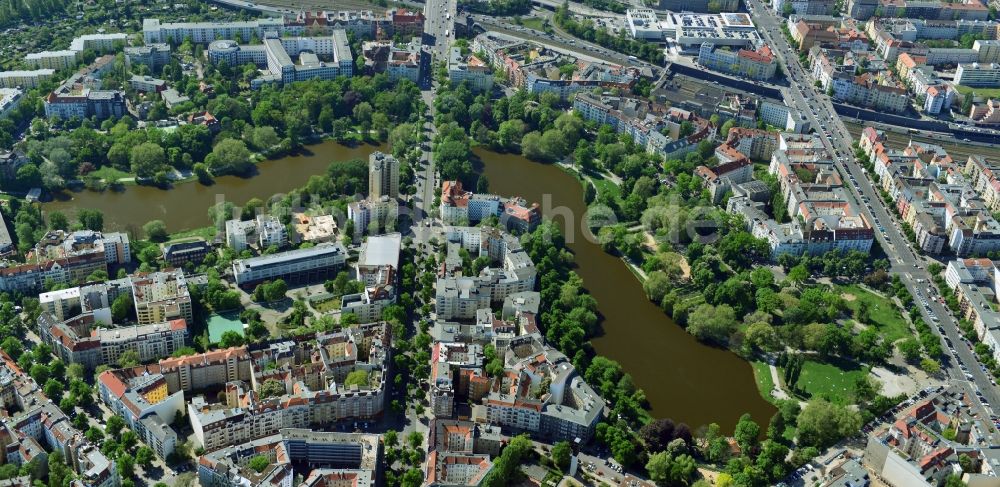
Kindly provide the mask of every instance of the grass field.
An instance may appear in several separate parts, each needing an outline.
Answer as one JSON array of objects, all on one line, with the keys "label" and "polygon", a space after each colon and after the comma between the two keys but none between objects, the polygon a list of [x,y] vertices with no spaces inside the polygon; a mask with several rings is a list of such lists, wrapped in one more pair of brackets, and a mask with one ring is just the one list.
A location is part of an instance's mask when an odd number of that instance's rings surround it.
[{"label": "grass field", "polygon": [[543,31],[544,19],[535,17],[530,17],[526,18],[520,18],[520,24],[526,27],[539,31]]},{"label": "grass field", "polygon": [[216,229],[211,226],[188,230],[181,232],[174,233],[170,235],[169,242],[174,242],[188,240],[199,237],[209,242],[213,240],[216,234]]},{"label": "grass field", "polygon": [[837,286],[837,290],[843,295],[851,295],[855,299],[845,298],[847,305],[852,311],[856,311],[862,302],[867,303],[870,317],[870,324],[876,327],[881,332],[884,339],[890,343],[902,338],[912,336],[910,329],[898,308],[888,299],[854,285],[849,286]]},{"label": "grass field", "polygon": [[1000,88],[975,88],[962,85],[955,85],[956,90],[963,95],[975,92],[976,95],[988,98],[993,98],[1000,97]]},{"label": "grass field", "polygon": [[770,402],[774,402],[774,398],[770,395],[775,386],[767,363],[760,361],[752,361],[753,370],[756,384],[760,394],[766,400]]},{"label": "grass field", "polygon": [[90,173],[89,174],[105,180],[108,182],[114,182],[120,179],[133,177],[133,175],[129,173],[116,169],[110,166],[104,166],[97,170]]},{"label": "grass field", "polygon": [[854,385],[857,379],[865,375],[866,371],[857,364],[852,362],[844,362],[832,363],[807,360],[803,363],[802,371],[796,386],[812,395],[826,397],[833,402],[846,405],[853,403]]},{"label": "grass field", "polygon": [[591,179],[598,194],[607,193],[613,195],[616,201],[621,201],[621,197],[620,188],[613,182],[600,175],[593,175]]},{"label": "grass field", "polygon": [[326,313],[334,311],[340,309],[340,298],[327,298],[329,299],[315,300],[310,302],[313,309],[320,313]]}]

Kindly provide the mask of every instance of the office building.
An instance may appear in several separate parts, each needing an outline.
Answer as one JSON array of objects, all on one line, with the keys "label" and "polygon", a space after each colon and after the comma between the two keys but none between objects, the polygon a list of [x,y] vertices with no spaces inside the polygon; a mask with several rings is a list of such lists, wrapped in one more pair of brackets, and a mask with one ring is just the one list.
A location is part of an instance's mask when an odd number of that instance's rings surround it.
[{"label": "office building", "polygon": [[955,72],[954,83],[962,86],[990,88],[1000,87],[1000,64],[994,63],[982,64],[978,63],[959,64]]},{"label": "office building", "polygon": [[294,250],[245,259],[237,259],[232,263],[233,274],[237,284],[244,287],[268,280],[282,279],[292,284],[311,282],[332,278],[346,261],[347,251],[340,243],[324,243],[310,248]]}]

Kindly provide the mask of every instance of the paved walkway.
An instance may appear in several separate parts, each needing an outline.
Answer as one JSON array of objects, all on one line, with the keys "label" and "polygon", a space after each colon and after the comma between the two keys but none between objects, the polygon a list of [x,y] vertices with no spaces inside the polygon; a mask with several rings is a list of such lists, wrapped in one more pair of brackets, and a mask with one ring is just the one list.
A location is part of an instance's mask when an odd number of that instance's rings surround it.
[{"label": "paved walkway", "polygon": [[774,387],[771,393],[774,398],[781,400],[790,399],[787,393],[781,388],[777,369],[774,364],[770,364],[769,369],[774,385]]}]

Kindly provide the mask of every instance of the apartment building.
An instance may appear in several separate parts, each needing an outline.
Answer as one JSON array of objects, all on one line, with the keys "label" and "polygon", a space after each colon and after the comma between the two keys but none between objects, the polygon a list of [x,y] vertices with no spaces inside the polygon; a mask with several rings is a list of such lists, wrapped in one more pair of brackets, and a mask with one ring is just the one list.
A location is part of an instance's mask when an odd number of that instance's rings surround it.
[{"label": "apartment building", "polygon": [[369,174],[369,188],[368,197],[372,199],[380,199],[384,196],[395,199],[399,197],[399,161],[391,155],[376,151],[369,156],[368,172]]},{"label": "apartment building", "polygon": [[97,119],[118,118],[122,117],[126,112],[124,95],[119,90],[104,90],[91,88],[86,75],[79,73],[71,77],[47,96],[44,101],[45,116],[63,119],[96,117]]},{"label": "apartment building", "polygon": [[55,51],[45,51],[26,54],[24,58],[25,65],[35,69],[50,69],[58,71],[75,67],[79,60],[80,52],[71,50],[57,50]]},{"label": "apartment building", "polygon": [[[565,100],[569,95],[599,87],[606,89],[617,88],[627,92],[641,75],[640,69],[635,68],[587,62],[540,45],[494,32],[479,34],[474,40],[472,51],[483,52],[487,62],[496,69],[504,72],[509,83],[516,88],[523,88],[533,93],[551,92]],[[564,76],[558,72],[558,67],[569,63],[577,64],[580,68],[571,76]]]},{"label": "apartment building", "polygon": [[984,103],[974,103],[968,115],[972,121],[979,125],[991,125],[1000,124],[1000,99],[991,98]]},{"label": "apartment building", "polygon": [[[667,107],[640,99],[630,97],[596,96],[586,93],[579,93],[574,99],[574,110],[580,112],[584,119],[610,125],[619,133],[629,134],[635,143],[645,148],[648,153],[660,155],[665,158],[683,157],[686,153],[694,150],[700,141],[712,138],[716,135],[716,127],[708,120],[698,116],[691,112],[674,107]],[[680,129],[686,122],[694,126],[694,131],[682,137]]]},{"label": "apartment building", "polygon": [[236,219],[232,220],[227,220],[225,224],[226,244],[238,253],[252,246],[262,251],[272,246],[282,248],[288,244],[289,238],[284,225],[274,216],[262,214],[257,216],[252,220],[244,221]]},{"label": "apartment building", "polygon": [[0,71],[0,87],[5,88],[17,88],[30,89],[39,86],[40,84],[53,78],[55,74],[55,70],[50,68],[44,69],[28,70]]},{"label": "apartment building", "polygon": [[[286,427],[304,428],[348,419],[370,420],[382,414],[386,391],[384,369],[390,357],[388,345],[390,326],[383,322],[356,327],[325,335],[317,335],[314,343],[285,342],[254,353],[252,383],[230,382],[225,384],[225,404],[210,405],[200,396],[194,397],[188,407],[196,443],[209,451],[271,435]],[[277,380],[285,386],[286,393],[280,396],[261,398],[254,391],[267,380]],[[346,383],[349,373],[364,372],[365,383]]]},{"label": "apartment building", "polygon": [[698,56],[698,63],[706,67],[714,70],[737,75],[756,80],[767,80],[774,77],[777,67],[777,63],[770,48],[764,44],[755,50],[747,49],[731,49],[727,47],[718,47],[714,44],[706,42],[701,45]]},{"label": "apartment building", "polygon": [[[346,32],[342,30],[334,30],[330,36],[316,37],[279,37],[278,34],[268,33],[261,37],[264,41],[259,44],[240,44],[229,36],[213,41],[208,45],[207,55],[210,62],[217,64],[224,61],[227,65],[234,66],[251,63],[256,65],[266,72],[251,81],[251,88],[258,89],[265,84],[284,84],[311,79],[333,79],[339,76],[353,76],[354,64]],[[298,57],[298,63],[293,62],[292,57]]]},{"label": "apartment building", "polygon": [[[490,392],[484,400],[486,422],[493,425],[525,431],[553,441],[564,440],[572,441],[578,438],[585,443],[590,440],[596,427],[603,415],[604,401],[596,393],[575,371],[574,367],[564,355],[534,339],[525,339],[511,345],[506,351],[504,359],[505,366],[504,375],[494,382]],[[540,394],[531,394],[536,389]]]},{"label": "apartment building", "polygon": [[5,462],[18,466],[22,466],[34,460],[46,462],[49,452],[60,452],[75,476],[74,485],[85,487],[116,487],[120,484],[115,461],[107,457],[78,430],[74,427],[72,422],[43,392],[40,386],[28,375],[5,353],[0,353],[0,404],[5,420],[0,427],[0,438],[5,448]]},{"label": "apartment building", "polygon": [[166,380],[169,392],[183,391],[189,393],[235,381],[249,382],[252,378],[251,361],[250,353],[245,346],[215,350],[203,353],[178,357],[170,357],[160,360],[158,364],[159,372]]},{"label": "apartment building", "polygon": [[753,165],[750,159],[733,147],[727,144],[723,144],[716,149],[715,154],[720,164],[712,168],[705,166],[698,166],[694,171],[694,176],[700,178],[709,191],[714,204],[721,202],[725,194],[731,190],[732,186],[748,182],[752,179]]},{"label": "apartment building", "polygon": [[293,250],[246,259],[237,259],[232,263],[233,274],[238,285],[246,287],[267,280],[282,279],[291,283],[310,282],[333,277],[346,261],[347,251],[340,243],[323,243],[311,248]]},{"label": "apartment building", "polygon": [[140,361],[147,362],[168,356],[185,345],[187,334],[187,324],[182,320],[142,325],[122,326],[107,328],[110,323],[104,323],[97,319],[93,313],[84,313],[65,320],[59,320],[55,316],[47,314],[40,315],[37,323],[39,336],[53,349],[53,353],[67,363],[78,363],[91,370],[101,365],[116,364],[126,351],[133,351],[137,353]]},{"label": "apartment building", "polygon": [[452,48],[448,60],[448,71],[449,79],[455,86],[467,82],[470,89],[475,92],[489,92],[492,90],[494,81],[494,73],[489,64],[475,55],[463,56],[460,48]]},{"label": "apartment building", "polygon": [[152,93],[158,93],[167,89],[167,81],[146,75],[133,75],[129,81],[129,86],[137,92]]},{"label": "apartment building", "polygon": [[[970,484],[989,484],[995,480],[1000,459],[1000,450],[992,447],[997,441],[997,432],[988,419],[988,414],[980,408],[967,384],[957,383],[922,391],[912,406],[906,408],[887,424],[880,425],[869,435],[862,462],[882,484],[894,487],[938,485],[957,470],[960,456],[965,456],[969,461],[963,477]],[[945,431],[956,431],[954,437]]]},{"label": "apartment building", "polygon": [[945,278],[948,287],[958,298],[960,305],[960,316],[971,322],[980,340],[990,347],[995,357],[1000,355],[1000,312],[995,311],[1000,283],[1000,271],[995,263],[988,259],[981,258],[977,259],[958,259],[950,261],[946,269]]},{"label": "apartment building", "polygon": [[161,72],[163,67],[169,64],[171,48],[169,44],[163,43],[153,43],[142,46],[130,46],[123,49],[124,57],[125,55],[126,66],[130,68],[134,65],[146,65],[152,73],[157,73]]},{"label": "apartment building", "polygon": [[752,188],[753,181],[733,186],[734,195],[728,202],[727,211],[743,215],[749,231],[756,237],[767,241],[774,259],[785,253],[794,255],[821,254],[832,250],[869,252],[875,234],[870,224],[850,202],[839,175],[834,171],[830,154],[825,150],[818,136],[782,133],[778,137],[778,149],[772,155],[769,173],[777,177],[785,212],[790,218],[791,222],[779,223],[764,210],[771,197],[766,188]]},{"label": "apartment building", "polygon": [[356,268],[357,279],[365,285],[361,293],[342,296],[341,313],[353,313],[362,324],[381,321],[383,309],[395,302],[399,263],[399,254],[401,246],[401,235],[397,233],[368,237],[362,246]]},{"label": "apartment building", "polygon": [[189,288],[183,270],[179,269],[148,273],[138,273],[131,276],[132,295],[135,307],[138,323],[145,324],[163,322],[178,319],[193,322],[193,308]]},{"label": "apartment building", "polygon": [[[438,318],[443,320],[475,318],[477,310],[489,307],[491,302],[502,303],[508,296],[533,290],[537,273],[534,265],[516,237],[496,228],[462,227],[446,227],[447,251],[445,261],[436,283],[435,308]],[[487,257],[491,263],[477,275],[469,277],[461,275],[462,261],[459,255],[462,249],[477,257]]]},{"label": "apartment building", "polygon": [[501,200],[499,196],[488,194],[477,194],[463,189],[461,181],[443,181],[439,217],[447,224],[458,224],[464,222],[472,223],[481,221],[489,216],[496,216],[500,215]]},{"label": "apartment building", "polygon": [[[291,485],[291,478],[301,475],[305,476],[302,486],[311,487],[335,486],[374,487],[379,484],[379,476],[382,451],[380,437],[376,434],[329,432],[314,431],[306,428],[280,428],[272,435],[207,453],[200,458],[198,464],[198,476],[200,484],[224,487],[240,487],[248,485],[271,487]],[[270,461],[264,471],[250,469],[247,459],[262,455]],[[301,473],[304,465],[308,474]]]},{"label": "apartment building", "polygon": [[165,459],[174,452],[178,437],[170,425],[174,420],[176,414],[184,411],[184,391],[170,393],[165,377],[156,371],[156,366],[141,366],[127,369],[106,370],[97,377],[98,392],[102,401],[113,412],[124,419],[129,428],[134,431],[143,443],[153,449],[160,458]]},{"label": "apartment building", "polygon": [[390,230],[394,228],[399,215],[399,204],[396,199],[385,196],[377,199],[368,198],[348,204],[348,218],[353,224],[354,231],[353,236],[354,240],[358,240],[367,233],[371,235]]}]

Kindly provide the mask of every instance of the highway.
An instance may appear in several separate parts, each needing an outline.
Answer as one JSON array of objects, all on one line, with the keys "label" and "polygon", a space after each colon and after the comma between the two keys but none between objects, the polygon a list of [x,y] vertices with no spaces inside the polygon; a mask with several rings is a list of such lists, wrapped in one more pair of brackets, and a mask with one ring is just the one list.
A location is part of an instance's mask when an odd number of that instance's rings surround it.
[{"label": "highway", "polygon": [[914,298],[914,305],[918,307],[924,320],[957,347],[951,352],[946,342],[942,343],[948,358],[942,365],[942,370],[955,380],[967,380],[970,376],[976,388],[983,393],[991,405],[1000,405],[1000,390],[994,386],[988,373],[984,372],[970,347],[962,342],[957,322],[946,307],[937,300],[928,298],[927,290],[931,277],[925,266],[931,261],[915,254],[890,210],[885,207],[881,198],[854,159],[851,135],[835,111],[828,97],[818,92],[798,62],[797,55],[786,58],[785,54],[798,52],[788,42],[780,28],[781,18],[759,0],[748,0],[748,4],[761,34],[772,47],[775,54],[784,67],[791,86],[782,90],[787,104],[806,116],[813,129],[823,136],[824,145],[835,155],[835,165],[842,175],[851,181],[847,186],[853,191],[854,203],[876,228],[876,236],[891,263],[891,273],[899,275]]}]

